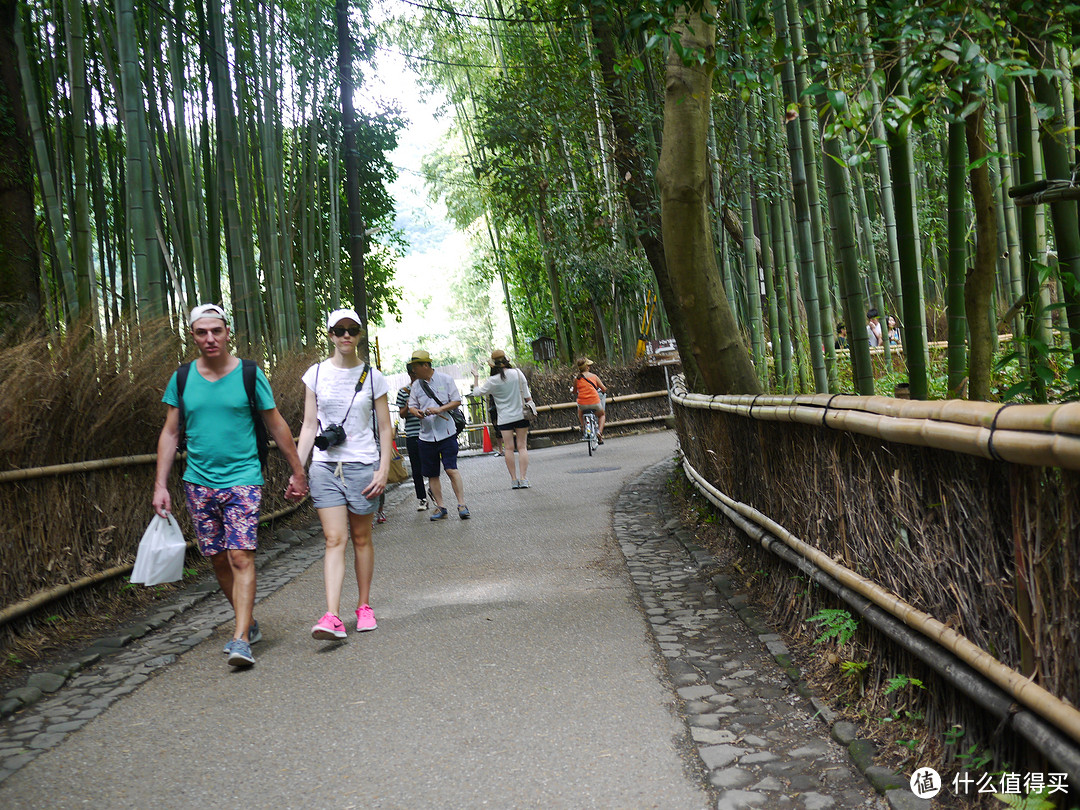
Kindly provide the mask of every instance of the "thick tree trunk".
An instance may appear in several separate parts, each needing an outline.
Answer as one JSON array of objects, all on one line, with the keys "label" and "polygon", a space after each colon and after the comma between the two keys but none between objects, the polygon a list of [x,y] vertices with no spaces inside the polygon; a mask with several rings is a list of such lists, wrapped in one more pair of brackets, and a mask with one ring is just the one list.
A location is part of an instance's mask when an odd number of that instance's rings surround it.
[{"label": "thick tree trunk", "polygon": [[0,115],[4,116],[0,123],[0,329],[37,318],[41,310],[41,298],[38,280],[39,260],[37,245],[34,236],[35,213],[29,126],[21,93],[17,53],[14,34],[17,2],[13,0],[0,0]]},{"label": "thick tree trunk", "polygon": [[343,120],[343,146],[345,170],[345,185],[348,210],[349,236],[348,246],[352,276],[353,304],[355,310],[362,320],[360,341],[357,347],[359,355],[366,361],[369,354],[369,342],[367,322],[367,300],[364,274],[364,227],[360,205],[359,188],[360,166],[353,101],[354,89],[352,78],[352,49],[349,28],[348,0],[336,0],[336,15],[338,50],[338,64]]},{"label": "thick tree trunk", "polygon": [[699,14],[683,8],[677,18],[686,20],[672,31],[687,50],[706,54],[702,64],[685,65],[673,48],[668,57],[663,138],[658,177],[661,193],[661,216],[668,273],[675,302],[690,329],[690,346],[679,345],[685,361],[687,347],[694,357],[709,394],[757,393],[762,390],[717,273],[709,219],[708,196],[707,138],[712,77],[712,55],[715,45],[715,25],[701,19],[706,14],[715,17],[715,6],[707,1]]},{"label": "thick tree trunk", "polygon": [[686,320],[675,299],[668,271],[660,224],[656,216],[656,200],[649,173],[635,144],[639,142],[638,127],[631,116],[623,95],[622,80],[616,72],[615,41],[610,22],[610,12],[599,2],[592,4],[591,22],[604,88],[613,125],[613,159],[622,180],[622,189],[634,218],[636,236],[654,273],[660,298],[680,350],[682,364],[688,385],[692,388],[699,388],[703,379],[691,349],[692,342]]}]

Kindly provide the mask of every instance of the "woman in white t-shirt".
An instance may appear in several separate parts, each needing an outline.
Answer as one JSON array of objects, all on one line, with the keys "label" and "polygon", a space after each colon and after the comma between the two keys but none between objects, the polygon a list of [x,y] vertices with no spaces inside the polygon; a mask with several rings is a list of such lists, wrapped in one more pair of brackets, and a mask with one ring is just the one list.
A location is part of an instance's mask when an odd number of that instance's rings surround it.
[{"label": "woman in white t-shirt", "polygon": [[527,437],[529,422],[525,417],[524,408],[534,408],[527,380],[521,371],[514,368],[502,350],[494,350],[491,355],[491,376],[473,387],[472,394],[479,396],[490,393],[494,400],[498,417],[496,428],[501,433],[504,447],[504,460],[512,480],[512,489],[529,488]]},{"label": "woman in white t-shirt", "polygon": [[324,576],[327,611],[312,628],[312,637],[327,640],[346,638],[346,630],[340,618],[340,601],[345,569],[345,543],[352,536],[358,590],[357,631],[375,630],[377,624],[369,601],[373,570],[372,519],[386,486],[392,452],[392,437],[388,401],[388,384],[382,373],[360,360],[356,352],[361,326],[359,317],[353,310],[343,309],[332,312],[327,321],[328,337],[335,350],[330,358],[310,367],[302,377],[305,389],[304,419],[297,446],[302,463],[312,453],[309,475],[310,490],[326,540]]}]

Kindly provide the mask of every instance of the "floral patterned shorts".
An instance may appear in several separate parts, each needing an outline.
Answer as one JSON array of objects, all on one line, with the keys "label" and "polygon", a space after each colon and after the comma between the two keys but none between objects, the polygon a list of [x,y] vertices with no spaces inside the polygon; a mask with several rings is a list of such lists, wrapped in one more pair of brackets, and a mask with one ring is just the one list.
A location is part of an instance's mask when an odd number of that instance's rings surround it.
[{"label": "floral patterned shorts", "polygon": [[244,485],[220,489],[211,488],[184,481],[189,513],[194,524],[200,553],[204,556],[213,556],[230,549],[241,550],[256,550],[258,522],[261,501],[262,487],[258,485]]}]

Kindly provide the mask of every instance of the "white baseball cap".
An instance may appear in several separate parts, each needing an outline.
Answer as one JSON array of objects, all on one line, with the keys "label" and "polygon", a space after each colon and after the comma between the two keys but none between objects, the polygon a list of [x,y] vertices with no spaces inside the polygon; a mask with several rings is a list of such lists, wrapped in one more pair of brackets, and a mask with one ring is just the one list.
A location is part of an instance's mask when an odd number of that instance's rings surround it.
[{"label": "white baseball cap", "polygon": [[190,313],[189,318],[189,325],[193,325],[196,320],[203,318],[218,318],[228,324],[228,319],[223,309],[214,304],[203,304],[193,308]]},{"label": "white baseball cap", "polygon": [[327,329],[331,329],[342,320],[346,319],[350,319],[354,321],[359,325],[363,325],[360,317],[353,309],[337,309],[328,316],[327,325]]}]

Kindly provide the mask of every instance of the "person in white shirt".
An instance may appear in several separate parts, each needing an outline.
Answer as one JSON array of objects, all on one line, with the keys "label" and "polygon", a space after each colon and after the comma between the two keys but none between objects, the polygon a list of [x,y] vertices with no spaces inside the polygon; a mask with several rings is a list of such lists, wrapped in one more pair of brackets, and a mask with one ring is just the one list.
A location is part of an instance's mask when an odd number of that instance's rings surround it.
[{"label": "person in white shirt", "polygon": [[878,347],[882,345],[882,329],[879,316],[879,311],[875,308],[871,308],[867,313],[867,333],[870,347]]},{"label": "person in white shirt", "polygon": [[428,478],[429,488],[436,507],[429,520],[434,521],[446,519],[449,513],[443,503],[440,470],[444,469],[450,480],[457,502],[459,518],[468,519],[471,513],[464,500],[464,490],[462,478],[457,468],[458,446],[457,429],[451,413],[461,405],[461,396],[453,379],[447,375],[434,370],[429,353],[424,350],[415,350],[409,361],[418,379],[412,386],[408,403],[409,412],[421,419],[420,451],[423,474]]},{"label": "person in white shirt", "polygon": [[525,407],[531,407],[532,399],[527,380],[521,370],[513,368],[504,351],[495,349],[491,354],[491,375],[483,382],[474,386],[472,394],[479,395],[492,394],[498,416],[497,430],[501,433],[505,450],[504,460],[512,480],[512,489],[530,488],[530,484],[527,476],[529,461],[527,446],[527,437],[529,422],[525,417]]},{"label": "person in white shirt", "polygon": [[392,453],[392,431],[388,403],[388,384],[382,373],[361,360],[356,351],[362,323],[354,310],[340,309],[327,318],[328,337],[335,350],[330,358],[310,367],[301,378],[306,387],[304,417],[297,448],[302,461],[312,452],[309,486],[325,535],[324,580],[327,611],[312,628],[312,637],[322,640],[344,639],[347,633],[340,617],[340,602],[345,570],[345,544],[351,535],[355,556],[355,571],[358,585],[357,632],[370,631],[378,627],[369,597],[373,572],[372,518],[386,487]]}]

